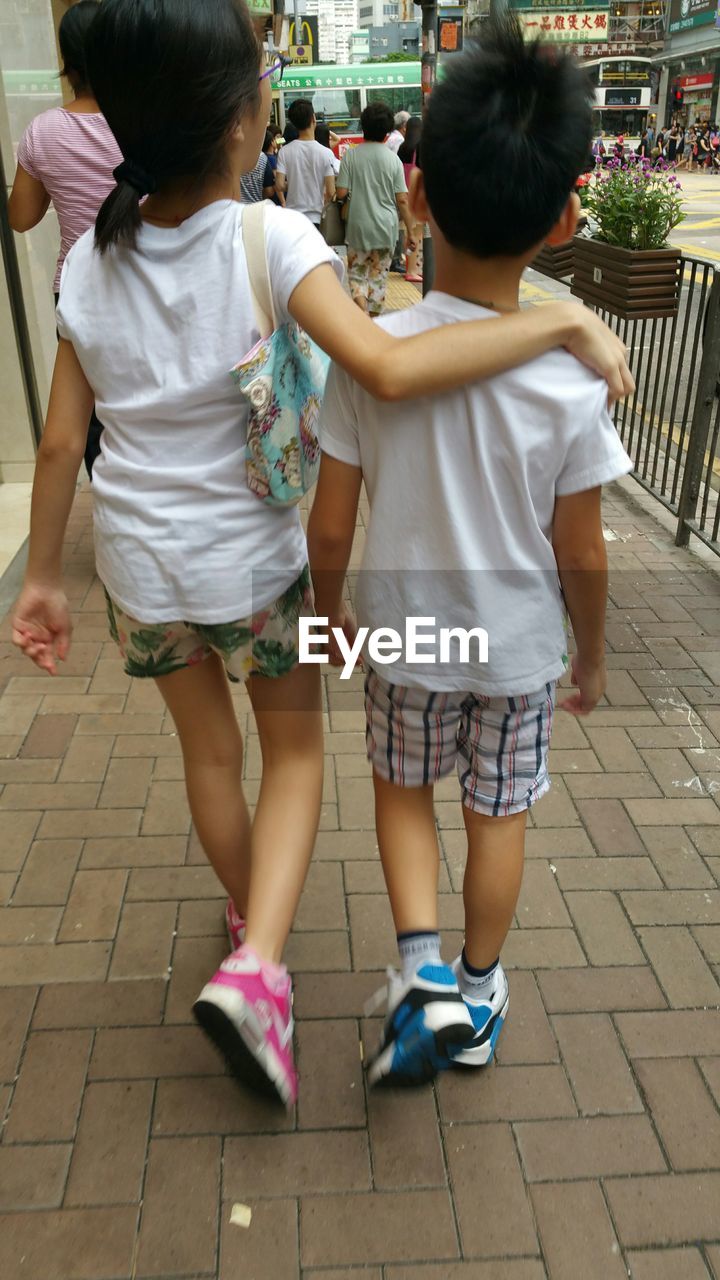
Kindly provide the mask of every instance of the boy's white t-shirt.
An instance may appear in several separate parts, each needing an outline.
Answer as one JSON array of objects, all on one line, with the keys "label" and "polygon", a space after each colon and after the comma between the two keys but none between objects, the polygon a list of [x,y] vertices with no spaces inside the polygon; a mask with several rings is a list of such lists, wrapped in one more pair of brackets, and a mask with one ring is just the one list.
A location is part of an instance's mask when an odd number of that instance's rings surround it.
[{"label": "boy's white t-shirt", "polygon": [[320,224],[324,203],[325,178],[335,175],[332,152],[314,140],[298,139],[280,148],[276,170],[287,177],[286,208],[303,213],[316,224]]},{"label": "boy's white t-shirt", "polygon": [[[261,502],[248,488],[244,455],[248,415],[246,403],[229,371],[258,342],[241,229],[243,207],[227,199],[204,208],[176,228],[140,227],[137,249],[111,250],[101,256],[94,248],[92,230],[81,237],[68,254],[63,273],[57,315],[59,334],[71,342],[95,396],[97,414],[104,427],[101,453],[92,472],[97,573],[113,598],[128,615],[148,623],[181,620],[210,624],[243,619],[267,606],[292,584],[306,563],[307,549],[297,507],[281,510]],[[339,259],[305,218],[268,204],[266,208],[266,247],[278,324],[288,320],[287,303],[297,284],[318,265],[329,262],[341,276]]]},{"label": "boy's white t-shirt", "polygon": [[[401,660],[378,668],[392,684],[510,696],[533,692],[562,674],[566,661],[565,617],[551,537],[555,499],[604,484],[631,470],[631,462],[606,411],[607,385],[564,350],[555,350],[516,369],[460,389],[403,403],[379,404],[338,367],[332,367],[322,417],[322,448],[329,456],[362,469],[370,505],[365,552],[356,590],[358,621],[372,630],[390,627],[405,637],[407,618],[435,618],[435,627],[425,622],[417,630],[437,635],[440,627],[484,628],[488,634],[488,663],[460,663],[458,648],[451,646],[452,663],[440,664],[440,640],[417,646],[417,657],[435,654],[436,663]],[[472,303],[433,291],[415,307],[383,317],[378,323],[395,337],[406,337],[439,325],[493,315]]]}]

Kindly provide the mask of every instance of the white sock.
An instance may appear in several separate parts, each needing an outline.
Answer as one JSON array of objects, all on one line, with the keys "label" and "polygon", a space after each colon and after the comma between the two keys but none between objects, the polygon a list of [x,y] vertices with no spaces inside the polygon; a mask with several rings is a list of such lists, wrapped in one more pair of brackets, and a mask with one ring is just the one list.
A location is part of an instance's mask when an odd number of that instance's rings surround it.
[{"label": "white sock", "polygon": [[499,959],[486,969],[476,969],[467,962],[464,948],[457,974],[458,985],[462,993],[471,999],[482,1000],[488,1000],[492,996],[496,982]]}]

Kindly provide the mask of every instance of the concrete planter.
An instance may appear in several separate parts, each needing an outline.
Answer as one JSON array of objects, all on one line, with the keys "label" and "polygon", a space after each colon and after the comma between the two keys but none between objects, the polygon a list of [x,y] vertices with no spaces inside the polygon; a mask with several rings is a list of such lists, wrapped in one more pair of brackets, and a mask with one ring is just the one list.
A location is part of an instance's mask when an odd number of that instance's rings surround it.
[{"label": "concrete planter", "polygon": [[570,291],[585,302],[626,320],[671,317],[677,313],[679,298],[681,252],[674,248],[655,250],[629,250],[610,245],[596,239],[574,236],[574,275]]}]

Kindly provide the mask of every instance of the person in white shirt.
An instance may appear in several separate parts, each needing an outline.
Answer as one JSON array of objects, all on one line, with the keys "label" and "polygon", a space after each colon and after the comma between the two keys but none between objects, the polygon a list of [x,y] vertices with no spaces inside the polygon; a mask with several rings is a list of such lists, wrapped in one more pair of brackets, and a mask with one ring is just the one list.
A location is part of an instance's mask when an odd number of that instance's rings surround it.
[{"label": "person in white shirt", "polygon": [[[482,1066],[489,1061],[508,1010],[508,985],[499,956],[516,907],[522,876],[527,811],[549,788],[547,759],[557,681],[568,666],[565,607],[572,622],[577,650],[570,664],[575,691],[566,692],[558,704],[573,715],[588,715],[605,688],[604,627],[608,570],[600,513],[601,487],[633,467],[608,415],[606,386],[564,351],[555,351],[484,382],[407,403],[380,407],[341,368],[331,370],[321,422],[323,456],[308,536],[320,633],[332,629],[334,652],[364,653],[368,755],[373,767],[378,842],[396,929],[402,972],[390,980],[387,1018],[379,1051],[369,1064],[369,1080],[423,1081],[449,1065]],[[581,206],[573,188],[586,163],[591,139],[592,91],[573,59],[524,41],[519,28],[508,22],[487,33],[481,46],[456,57],[430,99],[423,130],[422,167],[411,176],[416,220],[432,224],[436,256],[436,287],[420,304],[377,321],[386,334],[409,336],[445,323],[517,309],[521,276],[544,240],[561,243],[572,236]],[[464,883],[465,947],[451,968],[441,963],[437,895],[439,856],[433,806],[433,785],[457,768],[468,851]],[[364,556],[355,591],[360,631],[343,604],[343,584],[356,529],[358,501],[363,481],[370,505]],[[510,148],[499,152],[494,142],[499,120],[509,126]]]},{"label": "person in white shirt", "polygon": [[410,113],[403,110],[395,114],[394,121],[394,128],[389,134],[386,140],[385,145],[396,154],[404,141],[408,122],[410,119]]},{"label": "person in white shirt", "polygon": [[[298,1089],[293,1059],[291,982],[281,960],[316,838],[322,794],[322,712],[319,670],[299,662],[300,617],[312,613],[306,542],[297,506],[278,510],[257,499],[245,466],[249,408],[229,372],[258,342],[242,231],[248,209],[237,201],[241,178],[260,153],[271,104],[270,76],[282,66],[264,67],[248,9],[232,0],[104,0],[89,31],[89,79],[124,158],[94,228],[79,238],[65,261],[58,310],[59,345],[46,424],[37,458],[27,573],[13,616],[13,642],[51,676],[70,651],[72,625],[62,577],[62,545],[84,447],[90,406],[95,398],[106,430],[93,484],[96,564],[105,591],[110,632],[130,675],[155,681],[181,741],[190,810],[200,841],[227,894],[225,916],[232,953],[194,1005],[197,1019],[226,1054],[235,1076],[292,1106]],[[564,341],[574,341],[622,392],[621,346],[596,318],[574,306],[546,306],[530,321],[517,317],[451,327],[404,341],[392,340],[356,308],[342,287],[340,262],[305,217],[267,205],[264,242],[277,324],[294,321],[368,389],[388,400],[459,384],[468,376],[486,376]],[[243,745],[227,677],[247,684],[265,758],[260,793],[252,823],[242,789]],[[173,49],[158,78],[158,56]]]},{"label": "person in white shirt", "polygon": [[299,98],[289,108],[288,117],[299,133],[298,139],[283,146],[279,153],[275,179],[279,201],[285,207],[302,213],[316,225],[320,223],[324,206],[333,200],[335,193],[335,173],[332,152],[315,140],[315,128],[316,122],[312,102]]}]

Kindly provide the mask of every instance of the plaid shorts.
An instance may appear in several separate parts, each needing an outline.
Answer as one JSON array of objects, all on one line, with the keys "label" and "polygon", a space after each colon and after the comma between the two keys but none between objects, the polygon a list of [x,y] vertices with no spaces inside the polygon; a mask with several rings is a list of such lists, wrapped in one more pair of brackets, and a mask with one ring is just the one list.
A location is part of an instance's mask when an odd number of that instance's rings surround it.
[{"label": "plaid shorts", "polygon": [[219,655],[231,680],[244,682],[252,674],[276,678],[290,672],[299,663],[299,617],[314,614],[314,602],[309,568],[307,565],[299,577],[286,592],[273,603],[248,618],[221,624],[204,624],[183,621],[156,623],[141,622],[127,615],[105,591],[110,632],[122,655],[126,673],[134,677],[145,678],[161,676],[199,664],[214,652]]},{"label": "plaid shorts", "polygon": [[549,683],[535,693],[512,697],[456,692],[434,693],[424,689],[392,685],[370,668],[365,680],[366,736],[368,758],[380,777],[401,787],[418,787],[433,784],[456,767],[462,791],[462,803],[471,810],[493,816],[504,816],[530,808],[550,787],[547,763],[555,699],[555,684]]},{"label": "plaid shorts", "polygon": [[354,249],[348,246],[347,254],[349,290],[354,301],[357,297],[366,299],[369,315],[379,315],[383,309],[387,290],[388,276],[392,259],[392,250],[373,250],[363,251]]}]

